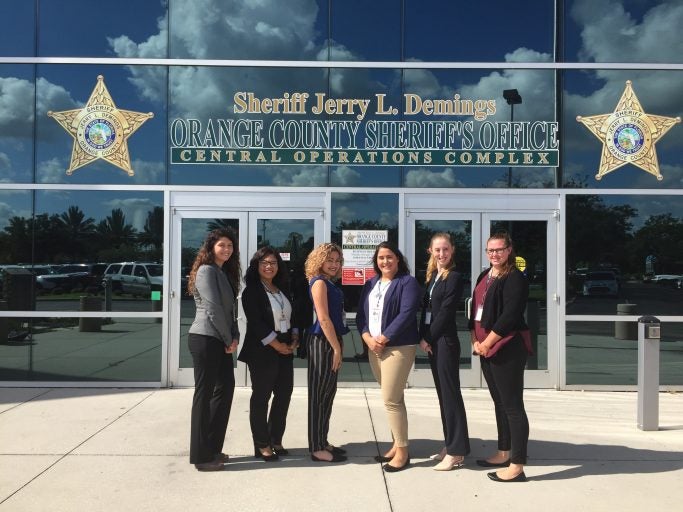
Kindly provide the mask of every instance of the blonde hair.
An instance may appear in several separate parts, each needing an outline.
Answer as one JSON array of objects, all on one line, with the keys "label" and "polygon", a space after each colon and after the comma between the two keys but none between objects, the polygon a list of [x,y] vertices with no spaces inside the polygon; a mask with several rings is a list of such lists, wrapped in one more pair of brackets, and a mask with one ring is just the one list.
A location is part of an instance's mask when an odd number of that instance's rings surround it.
[{"label": "blonde hair", "polygon": [[329,242],[318,245],[308,256],[305,263],[305,272],[307,280],[309,281],[322,273],[322,267],[325,262],[333,252],[338,253],[340,258],[340,266],[337,274],[333,277],[338,278],[341,274],[343,262],[343,253],[341,248],[336,244]]},{"label": "blonde hair", "polygon": [[[455,263],[453,260],[453,256],[455,252],[455,247],[449,234],[445,232],[437,232],[431,237],[429,247],[431,250],[432,245],[436,239],[445,239],[453,250],[453,254],[451,256],[451,260],[448,267],[442,271],[441,278],[445,280],[451,270],[455,267]],[[431,252],[426,272],[426,283],[430,282],[432,277],[437,270],[437,262],[435,257]]]}]

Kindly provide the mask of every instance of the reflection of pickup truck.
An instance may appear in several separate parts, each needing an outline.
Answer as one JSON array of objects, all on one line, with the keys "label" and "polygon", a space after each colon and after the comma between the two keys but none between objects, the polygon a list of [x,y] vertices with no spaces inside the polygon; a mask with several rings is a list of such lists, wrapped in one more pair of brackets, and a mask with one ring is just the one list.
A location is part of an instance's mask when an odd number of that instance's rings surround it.
[{"label": "reflection of pickup truck", "polygon": [[117,293],[126,293],[134,295],[147,296],[153,291],[161,291],[163,284],[163,267],[161,264],[141,262],[122,262],[110,264],[104,272],[103,287],[108,279],[111,283],[112,292]]},{"label": "reflection of pickup truck", "polygon": [[683,276],[680,275],[664,274],[653,275],[650,281],[655,284],[677,288],[681,288],[681,284],[683,279]]}]

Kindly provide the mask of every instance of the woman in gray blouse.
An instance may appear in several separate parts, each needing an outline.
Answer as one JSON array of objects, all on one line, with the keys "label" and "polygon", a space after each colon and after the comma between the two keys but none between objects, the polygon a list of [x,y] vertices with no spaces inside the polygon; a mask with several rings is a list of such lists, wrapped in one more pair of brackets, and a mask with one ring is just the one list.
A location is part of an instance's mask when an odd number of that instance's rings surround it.
[{"label": "woman in gray blouse", "polygon": [[189,330],[188,345],[193,359],[195,388],[192,407],[191,421],[190,461],[200,471],[220,471],[229,457],[222,452],[234,391],[235,383],[232,353],[236,351],[240,337],[235,313],[237,309],[236,297],[239,290],[240,272],[237,234],[229,228],[222,228],[210,231],[198,253],[189,276],[188,290],[194,297],[196,308],[195,318]]}]

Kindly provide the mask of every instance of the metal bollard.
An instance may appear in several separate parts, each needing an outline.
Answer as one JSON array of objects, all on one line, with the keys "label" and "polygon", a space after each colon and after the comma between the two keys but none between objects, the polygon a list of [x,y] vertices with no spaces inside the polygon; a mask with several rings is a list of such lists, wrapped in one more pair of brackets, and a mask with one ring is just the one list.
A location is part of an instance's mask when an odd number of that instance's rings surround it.
[{"label": "metal bollard", "polygon": [[659,402],[659,362],[660,340],[660,320],[653,316],[643,316],[638,319],[638,401],[637,424],[639,429],[646,431],[658,430]]}]

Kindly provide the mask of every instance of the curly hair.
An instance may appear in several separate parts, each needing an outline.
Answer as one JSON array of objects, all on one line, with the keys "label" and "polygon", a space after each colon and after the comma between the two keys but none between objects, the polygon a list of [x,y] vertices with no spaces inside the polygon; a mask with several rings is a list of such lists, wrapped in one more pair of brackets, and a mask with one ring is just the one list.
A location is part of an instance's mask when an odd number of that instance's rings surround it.
[{"label": "curly hair", "polygon": [[376,248],[374,254],[372,258],[373,266],[375,273],[379,276],[381,276],[381,270],[380,270],[377,262],[378,254],[381,249],[387,249],[396,255],[398,262],[398,269],[397,274],[406,274],[410,273],[409,268],[404,256],[397,247],[393,244],[387,241],[382,241]]},{"label": "curly hair", "polygon": [[305,263],[305,272],[307,280],[309,281],[322,273],[322,267],[325,262],[330,256],[334,252],[338,253],[340,258],[340,266],[337,275],[333,277],[337,278],[341,275],[341,271],[343,264],[343,250],[335,243],[328,242],[318,245],[308,256]]},{"label": "curly hair", "polygon": [[223,264],[222,269],[226,274],[235,294],[239,293],[240,285],[240,278],[241,272],[238,243],[238,237],[235,231],[228,227],[216,229],[208,233],[206,238],[198,252],[189,275],[187,289],[188,293],[192,295],[195,291],[196,274],[200,266],[214,264],[214,247],[221,238],[228,238],[233,244],[233,252],[230,258]]},{"label": "curly hair", "polygon": [[507,259],[503,265],[500,273],[497,277],[503,277],[510,273],[516,266],[516,255],[514,249],[512,240],[510,236],[507,232],[496,232],[490,236],[487,240],[487,244],[492,240],[501,240],[505,242],[506,247],[510,247],[511,249]]},{"label": "curly hair", "polygon": [[277,261],[277,272],[273,279],[273,284],[281,290],[288,290],[289,273],[285,264],[277,250],[270,246],[264,246],[257,250],[252,257],[247,268],[244,279],[247,286],[260,283],[261,278],[259,272],[259,263],[268,256],[273,256]]},{"label": "curly hair", "polygon": [[[431,238],[429,246],[430,250],[435,240],[440,239],[446,240],[453,250],[453,256],[455,253],[455,247],[449,234],[445,232],[436,232]],[[426,272],[426,283],[430,282],[433,275],[437,270],[437,263],[434,255],[430,254]],[[448,275],[449,271],[455,267],[455,263],[452,256],[448,268],[444,269],[441,275],[441,279],[445,279]]]}]

